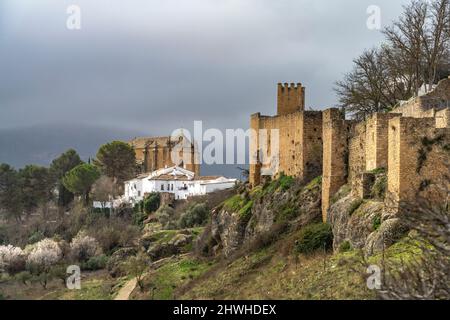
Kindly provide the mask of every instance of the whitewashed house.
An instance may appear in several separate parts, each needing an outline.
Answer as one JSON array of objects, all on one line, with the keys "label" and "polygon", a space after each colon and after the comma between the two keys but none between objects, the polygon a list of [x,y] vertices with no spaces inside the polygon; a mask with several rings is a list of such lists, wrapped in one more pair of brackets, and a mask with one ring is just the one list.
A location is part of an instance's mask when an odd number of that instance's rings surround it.
[{"label": "whitewashed house", "polygon": [[145,195],[153,192],[168,193],[174,194],[175,200],[183,200],[191,197],[205,195],[220,190],[230,189],[236,185],[237,179],[231,179],[220,176],[195,176],[195,173],[186,169],[176,166],[168,168],[162,169],[153,172],[149,174],[141,175],[131,180],[125,182],[125,194],[122,200],[129,203],[136,203],[144,199]]}]

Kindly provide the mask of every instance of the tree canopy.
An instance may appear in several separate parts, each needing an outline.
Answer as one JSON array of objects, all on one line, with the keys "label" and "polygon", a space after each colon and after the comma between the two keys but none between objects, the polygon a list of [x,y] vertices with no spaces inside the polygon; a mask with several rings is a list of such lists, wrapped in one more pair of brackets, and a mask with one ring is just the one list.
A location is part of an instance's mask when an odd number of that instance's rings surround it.
[{"label": "tree canopy", "polygon": [[65,175],[68,172],[83,162],[80,157],[76,151],[72,149],[69,149],[53,161],[50,167],[50,171],[56,180],[58,191],[58,206],[65,207],[72,201],[74,196],[73,193],[68,190],[63,186],[62,179]]},{"label": "tree canopy", "polygon": [[89,200],[89,193],[93,184],[100,177],[100,173],[96,167],[90,164],[80,164],[65,174],[62,180],[63,185],[71,192],[77,195],[83,195],[85,198],[86,204]]},{"label": "tree canopy", "polygon": [[129,144],[118,141],[114,141],[101,146],[98,151],[94,162],[106,176],[113,178],[117,182],[122,182],[133,177],[136,171],[136,158],[134,149]]},{"label": "tree canopy", "polygon": [[24,195],[23,200],[23,209],[28,213],[30,213],[41,205],[44,205],[52,199],[55,181],[49,169],[44,167],[33,165],[29,165],[21,169],[18,174],[20,181],[21,191]]},{"label": "tree canopy", "polygon": [[18,172],[13,168],[6,164],[0,164],[0,213],[3,213],[6,218],[15,218],[16,220],[20,220],[22,212],[22,202],[19,178]]},{"label": "tree canopy", "polygon": [[449,75],[450,55],[450,0],[435,0],[430,2],[423,0],[416,0],[404,7],[404,12],[394,23],[383,30],[385,40],[380,47],[367,50],[353,61],[354,65],[352,70],[345,75],[343,79],[337,82],[335,88],[339,102],[339,106],[357,119],[362,119],[371,113],[389,111],[401,100],[405,100],[418,95],[421,86],[425,85],[427,90],[440,79]]}]

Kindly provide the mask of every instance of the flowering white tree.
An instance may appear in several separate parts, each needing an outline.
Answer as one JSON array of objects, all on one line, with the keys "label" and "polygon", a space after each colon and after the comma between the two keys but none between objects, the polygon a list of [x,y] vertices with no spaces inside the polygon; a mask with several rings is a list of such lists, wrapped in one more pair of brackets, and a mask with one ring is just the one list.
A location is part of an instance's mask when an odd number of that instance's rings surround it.
[{"label": "flowering white tree", "polygon": [[87,234],[81,231],[72,240],[70,246],[71,250],[71,254],[73,258],[79,261],[85,261],[94,256],[101,253],[100,245],[96,239],[87,235]]},{"label": "flowering white tree", "polygon": [[23,270],[25,266],[26,256],[24,252],[21,248],[12,246],[11,244],[6,246],[0,246],[0,272],[4,272],[13,273],[18,272]]},{"label": "flowering white tree", "polygon": [[62,251],[59,246],[57,242],[51,239],[44,239],[32,246],[28,255],[27,262],[27,266],[32,269],[43,270],[47,270],[61,260],[62,256]]}]

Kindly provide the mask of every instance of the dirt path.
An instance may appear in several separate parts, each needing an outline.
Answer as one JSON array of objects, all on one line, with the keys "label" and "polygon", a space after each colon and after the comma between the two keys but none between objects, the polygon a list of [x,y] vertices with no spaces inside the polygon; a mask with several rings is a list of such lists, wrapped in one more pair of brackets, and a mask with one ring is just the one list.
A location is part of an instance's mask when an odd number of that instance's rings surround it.
[{"label": "dirt path", "polygon": [[119,291],[117,295],[114,299],[115,300],[128,300],[130,295],[135,288],[137,283],[137,282],[136,278],[132,278],[134,279],[129,280]]},{"label": "dirt path", "polygon": [[[134,278],[125,283],[125,284],[119,291],[114,300],[129,300],[129,297],[135,288],[137,284],[137,282],[136,278]],[[173,259],[175,257],[169,257],[157,261],[152,264],[153,268],[158,268],[159,266],[164,264],[165,262]],[[177,259],[183,258],[183,257],[191,255],[191,253],[186,253],[188,254],[184,254],[176,256]]]}]

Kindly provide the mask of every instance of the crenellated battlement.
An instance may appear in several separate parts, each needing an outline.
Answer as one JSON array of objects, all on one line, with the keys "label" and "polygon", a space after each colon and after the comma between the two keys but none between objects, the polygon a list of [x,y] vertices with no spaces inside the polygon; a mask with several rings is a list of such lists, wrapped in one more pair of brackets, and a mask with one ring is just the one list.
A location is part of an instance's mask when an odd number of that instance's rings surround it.
[{"label": "crenellated battlement", "polygon": [[285,84],[279,83],[278,84],[277,112],[278,115],[283,115],[296,112],[305,110],[305,87],[303,87],[301,83],[283,83]]},{"label": "crenellated battlement", "polygon": [[[300,83],[278,83],[278,103],[276,116],[263,116],[259,113],[251,115],[251,128],[255,130],[266,129],[279,129],[279,170],[273,176],[283,172],[287,175],[296,176],[306,181],[322,174],[322,219],[326,221],[332,197],[344,184],[350,186],[352,197],[364,199],[367,195],[367,186],[371,173],[382,168],[387,174],[386,191],[389,199],[395,199],[397,204],[414,201],[419,194],[434,202],[442,201],[446,195],[431,187],[445,177],[450,177],[450,167],[448,157],[448,145],[450,145],[450,108],[441,105],[450,97],[450,79],[443,79],[428,96],[432,96],[439,104],[428,106],[426,110],[423,104],[411,103],[390,113],[375,113],[365,121],[359,122],[345,119],[344,113],[337,109],[328,109],[324,111],[304,111],[305,89]],[[272,164],[263,164],[258,163],[250,166],[250,182],[254,187],[260,183],[265,167],[272,167]],[[261,142],[257,139],[252,139],[250,145],[250,151],[257,152],[261,147]]]}]

